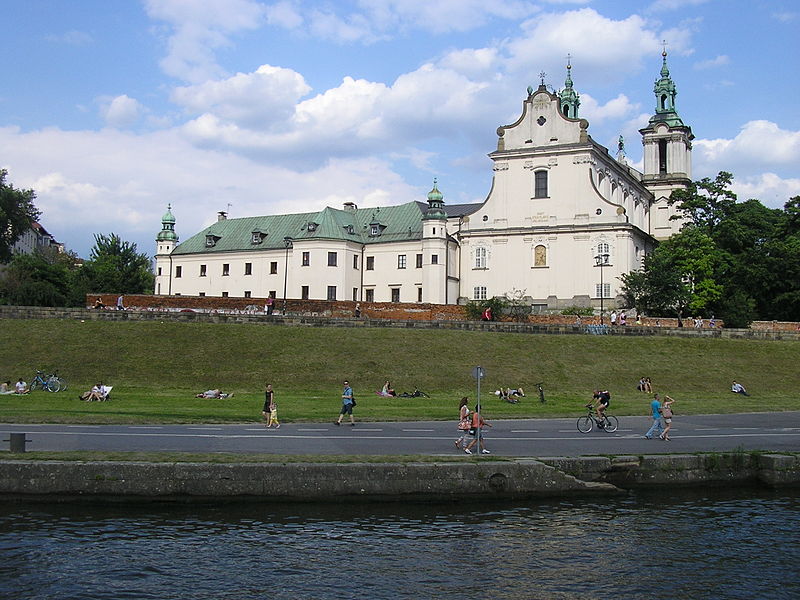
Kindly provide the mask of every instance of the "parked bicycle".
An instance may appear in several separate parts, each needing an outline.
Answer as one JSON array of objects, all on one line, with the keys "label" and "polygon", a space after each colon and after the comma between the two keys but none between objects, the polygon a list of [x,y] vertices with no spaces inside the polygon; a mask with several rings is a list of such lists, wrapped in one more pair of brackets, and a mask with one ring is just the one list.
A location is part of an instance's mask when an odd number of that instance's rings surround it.
[{"label": "parked bicycle", "polygon": [[67,381],[57,376],[57,371],[50,375],[45,375],[44,371],[37,370],[36,374],[33,378],[29,386],[30,390],[33,391],[39,389],[51,392],[58,392],[63,389],[67,389]]},{"label": "parked bicycle", "polygon": [[426,393],[416,388],[413,392],[404,392],[398,396],[400,397],[407,398],[413,398],[422,397],[429,398],[430,396]]},{"label": "parked bicycle", "polygon": [[580,417],[577,421],[577,428],[580,433],[588,433],[596,426],[608,433],[616,432],[618,428],[618,421],[617,417],[608,414],[604,412],[602,419],[598,419],[594,411],[594,407],[591,403],[586,405],[588,412],[586,416]]}]

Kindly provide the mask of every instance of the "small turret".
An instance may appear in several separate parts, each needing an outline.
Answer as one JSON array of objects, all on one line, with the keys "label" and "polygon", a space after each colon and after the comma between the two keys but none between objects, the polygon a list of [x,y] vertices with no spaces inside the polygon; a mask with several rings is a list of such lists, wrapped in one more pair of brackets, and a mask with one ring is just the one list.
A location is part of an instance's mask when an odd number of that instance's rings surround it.
[{"label": "small turret", "polygon": [[559,104],[561,113],[567,118],[578,119],[578,111],[580,104],[579,96],[573,88],[573,82],[571,76],[571,65],[570,60],[571,58],[568,54],[567,74],[565,82],[565,88],[559,92]]}]

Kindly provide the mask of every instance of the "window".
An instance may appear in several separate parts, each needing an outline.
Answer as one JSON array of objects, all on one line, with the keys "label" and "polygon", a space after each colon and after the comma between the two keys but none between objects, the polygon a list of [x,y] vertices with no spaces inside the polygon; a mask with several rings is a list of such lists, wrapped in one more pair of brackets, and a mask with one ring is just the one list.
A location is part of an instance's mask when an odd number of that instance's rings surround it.
[{"label": "window", "polygon": [[206,293],[204,292],[199,292],[198,295],[200,297],[205,297]]},{"label": "window", "polygon": [[301,287],[301,297],[304,301],[309,299],[309,285],[305,285]]},{"label": "window", "polygon": [[537,245],[534,249],[534,267],[542,267],[547,266],[547,248],[543,245]]},{"label": "window", "polygon": [[431,264],[436,265],[438,264],[438,254],[432,254],[431,259]]},{"label": "window", "polygon": [[391,302],[395,303],[399,303],[400,301],[400,288],[391,288]]},{"label": "window", "polygon": [[330,300],[336,300],[336,286],[328,286],[327,289],[327,299]]},{"label": "window", "polygon": [[423,264],[423,254],[416,254],[416,268],[422,268]]},{"label": "window", "polygon": [[251,298],[251,291],[244,291],[244,297],[247,298]]},{"label": "window", "polygon": [[473,300],[485,300],[487,297],[487,288],[484,286],[474,286]]},{"label": "window", "polygon": [[211,235],[207,235],[206,238],[206,245],[207,247],[211,247],[215,246],[216,242],[219,238],[217,236]]},{"label": "window", "polygon": [[667,174],[667,139],[659,139],[658,142],[658,156],[659,174]]},{"label": "window", "polygon": [[610,248],[609,244],[604,242],[599,242],[596,248],[595,259],[596,261],[599,256],[602,264],[607,265],[613,264],[612,263],[610,252]]},{"label": "window", "polygon": [[398,261],[397,268],[400,269],[405,269],[406,267],[406,255],[402,254],[398,256]]},{"label": "window", "polygon": [[602,283],[604,284],[597,283],[595,286],[595,297],[602,298],[611,298],[611,283]]},{"label": "window", "polygon": [[544,198],[548,197],[548,175],[547,171],[537,171],[534,176],[535,178],[535,192],[534,196],[537,198]]},{"label": "window", "polygon": [[374,302],[374,289],[366,289],[365,292],[365,301],[368,302]]},{"label": "window", "polygon": [[475,250],[475,262],[474,269],[487,269],[487,258],[488,252],[485,247],[477,247]]},{"label": "window", "polygon": [[252,234],[251,238],[251,242],[254,246],[255,245],[261,244],[263,240],[266,235],[265,233],[258,231],[253,231]]},{"label": "window", "polygon": [[182,275],[182,266],[176,266],[175,275],[176,278],[180,278]]},{"label": "window", "polygon": [[353,301],[357,301],[358,297],[358,288],[352,288],[352,299]]},{"label": "window", "polygon": [[244,268],[244,275],[252,275],[252,263],[247,262],[249,263],[245,263]]},{"label": "window", "polygon": [[303,251],[302,254],[302,266],[310,266],[310,252],[308,251]]},{"label": "window", "polygon": [[230,295],[229,294],[227,291],[223,291],[221,295],[226,298]]},{"label": "window", "polygon": [[354,269],[358,269],[358,256],[359,255],[355,254],[353,256],[353,267]]},{"label": "window", "polygon": [[417,289],[417,293],[418,299],[417,297],[417,302],[422,302],[423,294],[422,288],[421,287]]},{"label": "window", "polygon": [[268,296],[274,299],[274,298],[278,297],[276,295],[276,291],[272,290],[273,291],[269,291]]},{"label": "window", "polygon": [[271,262],[270,263],[270,274],[277,274],[278,272],[278,263],[277,261],[273,261]]},{"label": "window", "polygon": [[202,277],[206,277],[207,275],[207,265],[203,264],[201,264],[200,267],[200,272],[199,276]]},{"label": "window", "polygon": [[366,257],[366,270],[370,271],[374,270],[374,256],[370,256]]},{"label": "window", "polygon": [[157,274],[159,276],[163,275],[162,274],[162,267],[158,267]]},{"label": "window", "polygon": [[372,224],[370,228],[370,235],[372,236],[376,236],[380,234],[380,226],[377,224]]},{"label": "window", "polygon": [[226,263],[222,265],[222,276],[229,276],[230,270],[230,265]]},{"label": "window", "polygon": [[337,266],[337,252],[328,252],[328,265],[329,267],[333,267]]}]

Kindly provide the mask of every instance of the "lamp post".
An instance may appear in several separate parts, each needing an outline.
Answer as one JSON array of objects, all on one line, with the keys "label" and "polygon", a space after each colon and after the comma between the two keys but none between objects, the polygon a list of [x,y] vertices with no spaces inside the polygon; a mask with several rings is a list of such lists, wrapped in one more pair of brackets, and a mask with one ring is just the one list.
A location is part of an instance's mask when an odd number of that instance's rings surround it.
[{"label": "lamp post", "polygon": [[287,307],[287,293],[288,271],[288,262],[289,250],[293,245],[293,239],[287,235],[283,240],[285,247],[285,268],[284,279],[283,302],[283,316],[286,317]]},{"label": "lamp post", "polygon": [[595,266],[600,267],[600,277],[601,281],[600,290],[600,324],[604,325],[604,286],[603,269],[609,265],[609,259],[610,255],[607,253],[599,253],[594,256]]}]

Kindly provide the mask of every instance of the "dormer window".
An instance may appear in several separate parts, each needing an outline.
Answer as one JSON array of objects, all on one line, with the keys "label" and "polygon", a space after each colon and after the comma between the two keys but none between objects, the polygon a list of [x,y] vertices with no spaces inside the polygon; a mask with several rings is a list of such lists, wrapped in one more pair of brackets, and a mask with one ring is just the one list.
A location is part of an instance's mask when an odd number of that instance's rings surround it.
[{"label": "dormer window", "polygon": [[267,234],[258,230],[254,230],[252,233],[251,244],[256,245],[262,243]]},{"label": "dormer window", "polygon": [[370,231],[369,236],[380,236],[386,227],[377,222],[371,222],[370,225]]},{"label": "dormer window", "polygon": [[212,234],[207,234],[206,237],[206,247],[214,247],[219,239],[221,239],[220,236]]},{"label": "dormer window", "polygon": [[352,235],[353,234],[355,233],[353,225],[346,225],[344,228],[347,233]]},{"label": "dormer window", "polygon": [[311,232],[315,232],[317,230],[318,224],[314,222],[308,222],[307,225],[307,231]]}]

